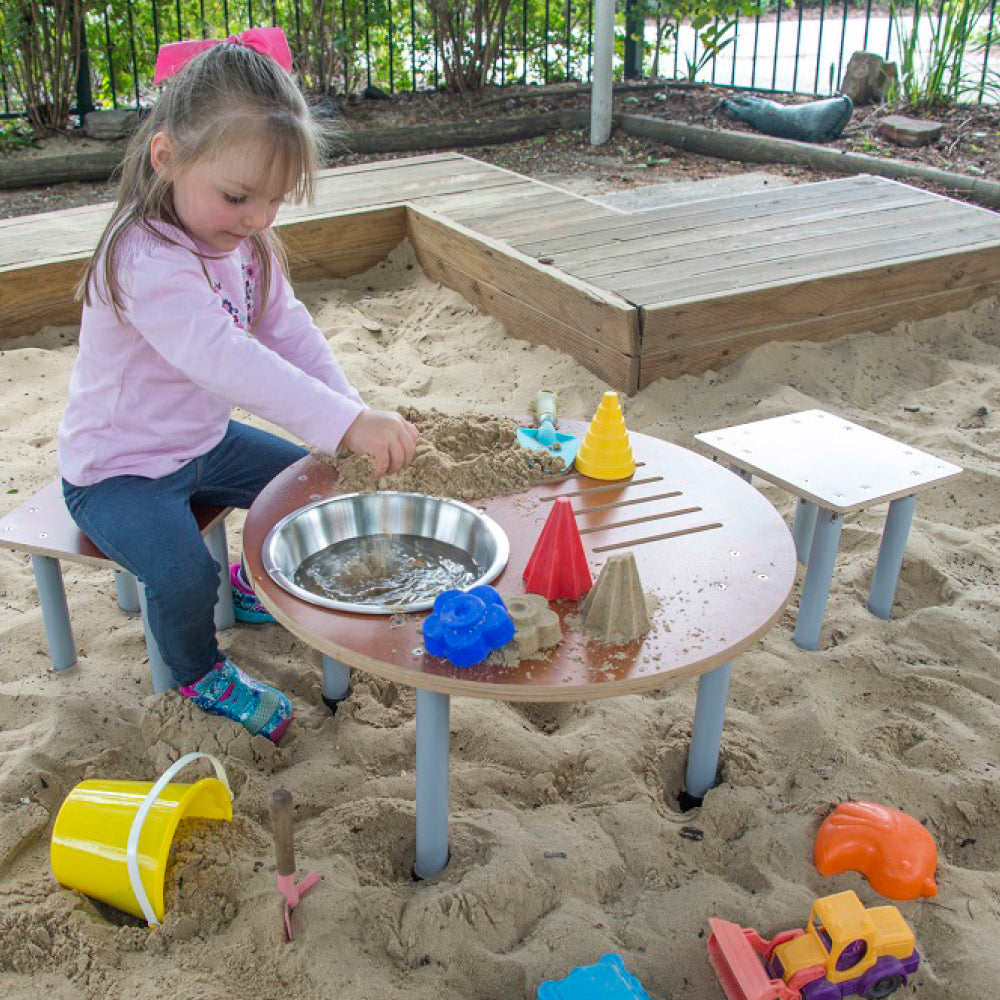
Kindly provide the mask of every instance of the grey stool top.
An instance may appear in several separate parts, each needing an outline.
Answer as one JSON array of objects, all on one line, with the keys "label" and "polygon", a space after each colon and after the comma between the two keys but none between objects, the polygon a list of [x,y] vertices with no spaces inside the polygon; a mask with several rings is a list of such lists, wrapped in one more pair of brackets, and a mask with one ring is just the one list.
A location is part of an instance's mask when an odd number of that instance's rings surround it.
[{"label": "grey stool top", "polygon": [[[57,559],[104,566],[111,562],[75,524],[64,502],[60,480],[55,479],[15,508],[0,518],[0,547],[21,551]],[[233,507],[219,507],[201,504],[192,504],[192,510],[202,534],[206,534],[232,511]]]},{"label": "grey stool top", "polygon": [[844,514],[872,505],[916,493],[929,486],[960,475],[963,468],[830,413],[814,409],[694,435],[711,454],[833,512]]}]

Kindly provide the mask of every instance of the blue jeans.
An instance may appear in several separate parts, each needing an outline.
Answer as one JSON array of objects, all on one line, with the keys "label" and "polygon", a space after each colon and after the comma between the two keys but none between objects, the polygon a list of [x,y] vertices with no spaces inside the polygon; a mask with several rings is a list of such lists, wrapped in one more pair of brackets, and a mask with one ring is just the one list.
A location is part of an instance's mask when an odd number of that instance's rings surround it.
[{"label": "blue jeans", "polygon": [[199,681],[212,667],[218,654],[213,614],[221,570],[207,549],[191,511],[191,503],[248,508],[266,484],[290,464],[308,454],[303,448],[271,434],[231,420],[225,436],[216,447],[172,473],[157,479],[131,475],[112,477],[90,486],[78,487],[63,480],[64,497],[71,515],[80,528],[105,554],[134,575],[146,588],[148,625],[178,687]]}]

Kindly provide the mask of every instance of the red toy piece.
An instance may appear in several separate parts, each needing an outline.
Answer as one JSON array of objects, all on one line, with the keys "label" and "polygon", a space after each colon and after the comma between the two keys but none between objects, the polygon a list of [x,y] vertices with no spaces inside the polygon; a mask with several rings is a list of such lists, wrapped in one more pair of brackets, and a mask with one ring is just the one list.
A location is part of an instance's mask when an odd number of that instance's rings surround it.
[{"label": "red toy piece", "polygon": [[593,581],[570,500],[564,497],[556,499],[523,573],[525,588],[528,592],[539,594],[549,600],[577,600],[591,589]]},{"label": "red toy piece", "polygon": [[937,857],[937,848],[932,836],[916,819],[892,807],[871,802],[859,801],[839,804],[820,826],[814,845],[814,863],[820,874],[829,875],[855,870],[867,878],[873,889],[881,895],[894,900],[911,900],[938,893],[934,879]]}]

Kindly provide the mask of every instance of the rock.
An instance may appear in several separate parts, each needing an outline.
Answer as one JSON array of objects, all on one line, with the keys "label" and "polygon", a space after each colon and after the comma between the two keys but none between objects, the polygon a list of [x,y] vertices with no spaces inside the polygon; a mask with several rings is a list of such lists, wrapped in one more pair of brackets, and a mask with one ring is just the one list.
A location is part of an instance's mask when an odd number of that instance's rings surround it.
[{"label": "rock", "polygon": [[336,93],[331,86],[325,94],[319,97],[311,107],[314,112],[319,111],[325,114],[340,115],[341,109]]},{"label": "rock", "polygon": [[840,89],[842,93],[850,97],[855,105],[879,104],[884,103],[888,95],[898,82],[898,74],[896,64],[887,62],[876,54],[862,51],[858,51],[852,55],[844,74]]},{"label": "rock", "polygon": [[375,100],[383,100],[387,101],[391,99],[390,95],[380,88],[374,85],[367,85],[361,94],[364,99]]},{"label": "rock", "polygon": [[111,109],[92,111],[85,116],[84,121],[85,130],[88,137],[96,139],[116,139],[126,137],[134,131],[140,121],[140,112],[135,109]]},{"label": "rock", "polygon": [[759,131],[769,135],[808,142],[827,142],[837,138],[851,117],[853,106],[852,99],[844,94],[838,97],[796,105],[783,105],[767,99],[741,96],[724,100],[723,105],[732,119],[746,122]]},{"label": "rock", "polygon": [[919,147],[935,141],[940,137],[943,131],[944,125],[938,122],[915,119],[899,115],[892,115],[882,118],[877,124],[876,131],[878,135],[898,145],[906,147]]}]

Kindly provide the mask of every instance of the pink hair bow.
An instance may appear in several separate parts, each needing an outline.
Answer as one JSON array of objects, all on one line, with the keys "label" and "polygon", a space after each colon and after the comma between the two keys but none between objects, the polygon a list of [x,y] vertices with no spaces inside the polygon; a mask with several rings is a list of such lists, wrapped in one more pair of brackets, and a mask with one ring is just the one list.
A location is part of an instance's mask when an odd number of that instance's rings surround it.
[{"label": "pink hair bow", "polygon": [[197,55],[218,44],[240,44],[272,58],[288,72],[292,70],[292,57],[283,30],[278,27],[251,28],[238,35],[231,35],[223,41],[216,39],[202,39],[180,41],[165,44],[158,50],[153,81],[154,85],[159,84],[173,75]]}]

